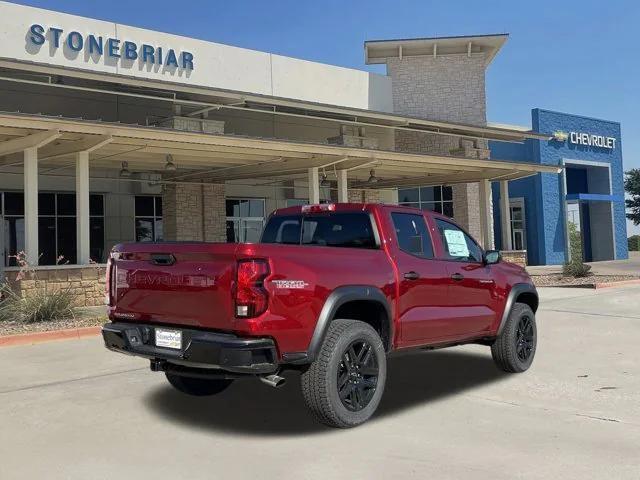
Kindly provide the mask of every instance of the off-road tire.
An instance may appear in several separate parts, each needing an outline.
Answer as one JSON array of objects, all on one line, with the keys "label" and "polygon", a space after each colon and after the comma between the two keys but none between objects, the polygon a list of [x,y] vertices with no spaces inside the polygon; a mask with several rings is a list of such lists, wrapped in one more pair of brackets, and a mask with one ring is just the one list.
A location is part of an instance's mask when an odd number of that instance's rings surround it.
[{"label": "off-road tire", "polygon": [[[384,389],[386,377],[386,356],[384,346],[378,333],[369,325],[361,321],[341,319],[331,321],[326,336],[315,360],[301,376],[301,387],[306,405],[320,422],[331,427],[340,428],[350,428],[361,424],[371,417],[379,405]],[[358,379],[356,372],[354,382],[365,382],[366,393],[358,395],[362,400],[363,396],[368,399],[359,410],[353,411],[354,405],[349,409],[340,397],[339,391],[346,391],[338,385],[346,374],[345,359],[350,355],[348,351],[351,347],[357,348],[362,345],[356,356],[366,355],[365,346],[369,344],[368,350],[373,357],[366,357],[367,367],[362,366],[362,371],[372,371],[374,360],[377,368],[377,377],[373,388],[373,375],[362,373],[367,379]],[[344,402],[349,402],[348,397]],[[354,365],[350,363],[348,368]]]},{"label": "off-road tire", "polygon": [[[520,373],[526,371],[531,365],[535,355],[537,344],[537,331],[535,319],[535,314],[529,306],[523,303],[515,303],[501,332],[491,347],[492,356],[495,363],[502,370],[509,373]],[[527,318],[531,327],[526,329],[532,337],[523,342],[522,326]],[[525,358],[522,357],[523,349],[529,351]],[[529,337],[528,333],[525,337]]]},{"label": "off-road tire", "polygon": [[167,373],[166,372],[166,377],[170,384],[177,390],[183,393],[194,396],[208,396],[220,393],[228,387],[233,381],[232,379],[206,379],[183,376]]}]

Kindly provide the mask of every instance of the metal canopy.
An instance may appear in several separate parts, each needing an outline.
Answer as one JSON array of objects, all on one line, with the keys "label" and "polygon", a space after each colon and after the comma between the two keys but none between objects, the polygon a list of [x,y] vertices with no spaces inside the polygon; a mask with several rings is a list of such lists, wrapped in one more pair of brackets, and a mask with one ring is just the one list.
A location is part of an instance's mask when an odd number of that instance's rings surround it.
[{"label": "metal canopy", "polygon": [[[549,135],[522,129],[499,126],[486,126],[447,122],[354,108],[322,104],[299,100],[211,88],[193,87],[174,82],[145,80],[119,75],[86,72],[71,68],[60,68],[0,59],[0,68],[6,69],[0,73],[0,80],[10,82],[41,86],[45,88],[71,90],[142,98],[179,105],[184,108],[187,115],[199,115],[217,109],[250,111],[270,115],[281,115],[291,117],[303,117],[336,122],[342,124],[350,124],[464,137],[511,142],[521,142],[527,139],[549,140]],[[46,81],[28,79],[15,73],[21,70],[73,78],[74,82],[50,83]],[[78,81],[86,82],[79,85]]]},{"label": "metal canopy", "polygon": [[[368,149],[276,139],[217,134],[194,133],[156,127],[133,126],[113,123],[14,113],[0,113],[0,152],[3,145],[13,145],[22,138],[35,135],[48,135],[40,132],[58,132],[60,136],[37,151],[42,174],[74,167],[74,152],[89,148],[90,168],[119,169],[122,161],[127,161],[129,170],[142,173],[163,173],[163,182],[208,182],[221,183],[232,180],[255,179],[284,179],[306,176],[309,168],[317,167],[333,181],[339,170],[347,170],[350,188],[393,188],[398,186],[466,183],[484,180],[512,180],[540,173],[560,173],[560,167],[526,163]],[[21,153],[13,153],[0,158],[0,167],[21,164]],[[167,154],[172,154],[172,160],[178,167],[178,171],[164,172]],[[373,168],[379,181],[373,185],[367,182]]]},{"label": "metal canopy", "polygon": [[365,42],[365,63],[370,64],[386,63],[388,58],[399,58],[415,56],[468,55],[482,54],[485,58],[485,65],[489,64],[508,38],[508,34],[488,34],[482,35],[438,37],[403,39],[374,40]]}]

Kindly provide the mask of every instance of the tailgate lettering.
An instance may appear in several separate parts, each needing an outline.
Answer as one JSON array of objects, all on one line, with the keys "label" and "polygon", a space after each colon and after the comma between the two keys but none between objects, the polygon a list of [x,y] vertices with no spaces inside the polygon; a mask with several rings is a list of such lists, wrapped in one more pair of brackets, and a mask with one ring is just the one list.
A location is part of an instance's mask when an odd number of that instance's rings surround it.
[{"label": "tailgate lettering", "polygon": [[310,285],[302,280],[272,280],[272,282],[276,287],[278,289],[303,289]]},{"label": "tailgate lettering", "polygon": [[136,271],[129,274],[129,282],[134,286],[144,287],[163,286],[176,286],[202,288],[211,287],[215,285],[215,278],[211,278],[205,275],[177,275],[166,273],[140,272]]}]

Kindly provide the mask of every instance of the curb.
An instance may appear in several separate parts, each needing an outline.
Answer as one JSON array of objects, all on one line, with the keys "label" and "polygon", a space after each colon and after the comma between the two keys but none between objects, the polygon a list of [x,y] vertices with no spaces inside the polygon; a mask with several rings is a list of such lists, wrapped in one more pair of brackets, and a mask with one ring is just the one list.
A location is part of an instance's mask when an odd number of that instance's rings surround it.
[{"label": "curb", "polygon": [[640,283],[640,279],[636,279],[634,280],[625,280],[616,282],[604,283],[599,283],[593,284],[592,288],[596,289],[609,288],[613,288],[618,286],[635,285],[639,285]]},{"label": "curb", "polygon": [[622,287],[630,285],[640,285],[640,279],[634,279],[632,280],[624,280],[615,282],[601,283],[592,283],[573,285],[568,284],[564,285],[553,285],[537,286],[537,288],[569,288],[596,289],[602,289],[611,288]]},{"label": "curb", "polygon": [[92,336],[99,335],[102,328],[100,325],[93,327],[88,327],[65,329],[30,333],[2,336],[0,336],[0,347],[23,345],[30,345],[59,340],[76,339]]}]

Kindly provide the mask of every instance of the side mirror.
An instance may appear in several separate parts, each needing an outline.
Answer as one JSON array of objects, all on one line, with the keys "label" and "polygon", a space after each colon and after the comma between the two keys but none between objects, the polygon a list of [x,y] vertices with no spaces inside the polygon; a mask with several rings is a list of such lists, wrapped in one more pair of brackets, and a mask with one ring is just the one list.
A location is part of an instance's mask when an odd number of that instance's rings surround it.
[{"label": "side mirror", "polygon": [[500,262],[501,260],[501,255],[499,251],[495,250],[489,250],[484,253],[484,263],[487,265],[496,264]]}]

